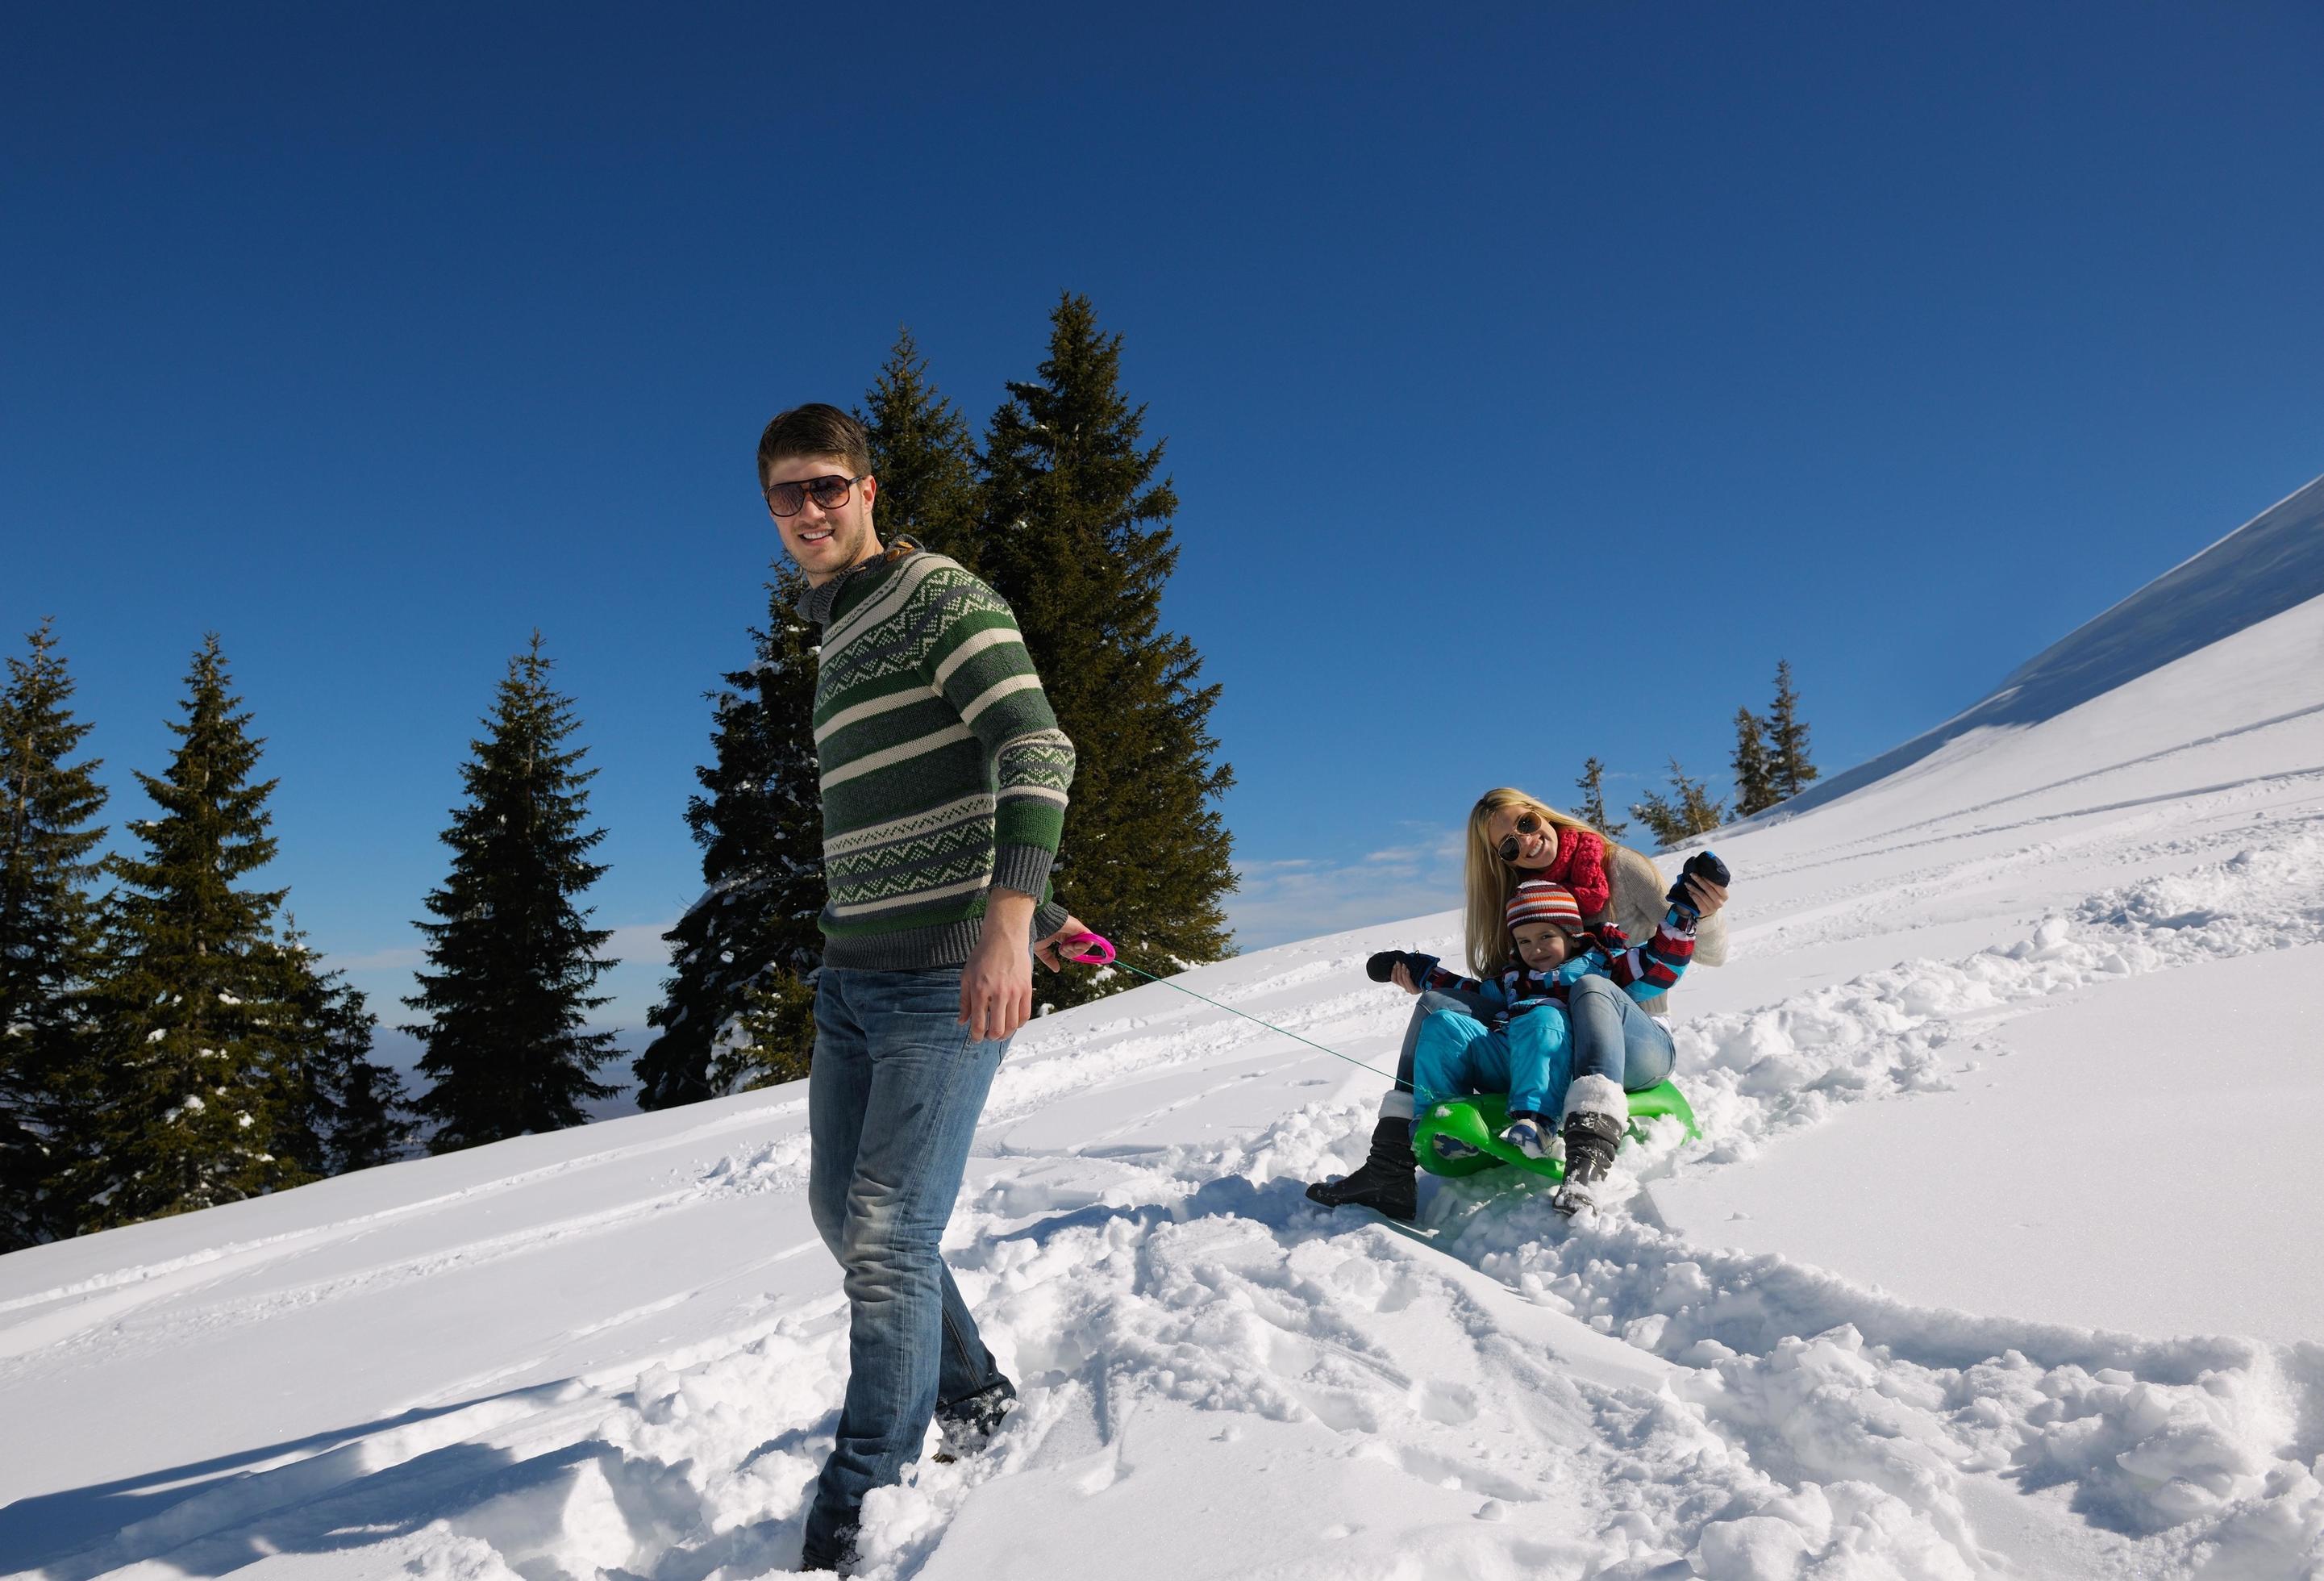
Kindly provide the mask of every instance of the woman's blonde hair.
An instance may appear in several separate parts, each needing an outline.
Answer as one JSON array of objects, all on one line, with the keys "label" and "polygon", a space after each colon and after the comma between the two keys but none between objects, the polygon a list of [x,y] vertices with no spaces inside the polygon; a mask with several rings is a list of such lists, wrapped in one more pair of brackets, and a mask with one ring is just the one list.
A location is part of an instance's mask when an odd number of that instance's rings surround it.
[{"label": "woman's blonde hair", "polygon": [[1464,943],[1471,975],[1486,979],[1505,969],[1516,957],[1515,946],[1504,919],[1507,906],[1521,877],[1518,870],[1501,861],[1488,831],[1491,818],[1505,810],[1533,814],[1560,829],[1603,834],[1584,821],[1559,811],[1522,790],[1504,786],[1488,791],[1475,803],[1469,818],[1465,858]]}]

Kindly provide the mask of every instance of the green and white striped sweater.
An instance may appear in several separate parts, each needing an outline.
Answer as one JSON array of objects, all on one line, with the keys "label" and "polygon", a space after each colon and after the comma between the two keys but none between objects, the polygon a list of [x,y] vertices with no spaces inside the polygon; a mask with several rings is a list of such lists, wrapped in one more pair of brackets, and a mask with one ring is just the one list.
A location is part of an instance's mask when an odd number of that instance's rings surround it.
[{"label": "green and white striped sweater", "polygon": [[820,920],[826,966],[884,971],[961,965],[979,940],[990,888],[997,884],[1037,897],[1034,939],[1062,928],[1068,913],[1051,900],[1049,883],[1075,757],[1049,706],[1007,603],[956,562],[901,540],[887,552],[807,593],[799,613],[824,627],[813,717],[819,762],[828,901]]}]

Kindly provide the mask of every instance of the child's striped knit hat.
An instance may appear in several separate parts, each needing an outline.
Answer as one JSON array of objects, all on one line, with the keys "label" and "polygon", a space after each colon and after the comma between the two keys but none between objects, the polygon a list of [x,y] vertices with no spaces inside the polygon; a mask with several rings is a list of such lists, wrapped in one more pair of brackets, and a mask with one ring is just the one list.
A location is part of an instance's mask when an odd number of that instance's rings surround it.
[{"label": "child's striped knit hat", "polygon": [[1520,882],[1505,910],[1505,924],[1513,931],[1517,927],[1529,923],[1547,922],[1572,935],[1582,931],[1582,920],[1576,897],[1565,887],[1552,882],[1536,879]]}]

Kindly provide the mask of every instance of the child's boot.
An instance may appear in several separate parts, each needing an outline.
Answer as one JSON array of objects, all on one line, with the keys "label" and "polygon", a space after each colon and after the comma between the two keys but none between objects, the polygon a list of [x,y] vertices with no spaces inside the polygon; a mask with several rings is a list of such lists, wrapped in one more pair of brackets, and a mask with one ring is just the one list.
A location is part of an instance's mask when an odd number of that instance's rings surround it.
[{"label": "child's boot", "polygon": [[1309,1184],[1305,1196],[1327,1207],[1351,1205],[1371,1207],[1390,1218],[1408,1221],[1416,1214],[1416,1160],[1411,1142],[1411,1120],[1402,1116],[1385,1115],[1377,1123],[1365,1164],[1342,1179]]},{"label": "child's boot", "polygon": [[1548,1129],[1545,1116],[1529,1113],[1518,1113],[1500,1134],[1500,1140],[1531,1160],[1540,1160],[1558,1156],[1561,1151],[1557,1139]]}]

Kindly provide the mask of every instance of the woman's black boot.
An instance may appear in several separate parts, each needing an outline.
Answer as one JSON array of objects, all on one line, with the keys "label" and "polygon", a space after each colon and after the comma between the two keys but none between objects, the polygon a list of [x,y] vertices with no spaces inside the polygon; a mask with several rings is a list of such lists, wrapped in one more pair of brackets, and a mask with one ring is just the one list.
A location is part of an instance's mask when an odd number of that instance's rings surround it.
[{"label": "woman's black boot", "polygon": [[1563,1183],[1552,1200],[1554,1208],[1570,1217],[1599,1205],[1601,1187],[1611,1168],[1623,1134],[1624,1124],[1608,1114],[1585,1111],[1568,1114],[1564,1128],[1565,1159]]},{"label": "woman's black boot", "polygon": [[1416,1160],[1410,1141],[1411,1121],[1406,1117],[1381,1117],[1372,1135],[1369,1155],[1364,1164],[1344,1178],[1309,1184],[1305,1195],[1323,1206],[1354,1205],[1370,1207],[1392,1218],[1409,1222],[1416,1212]]}]

